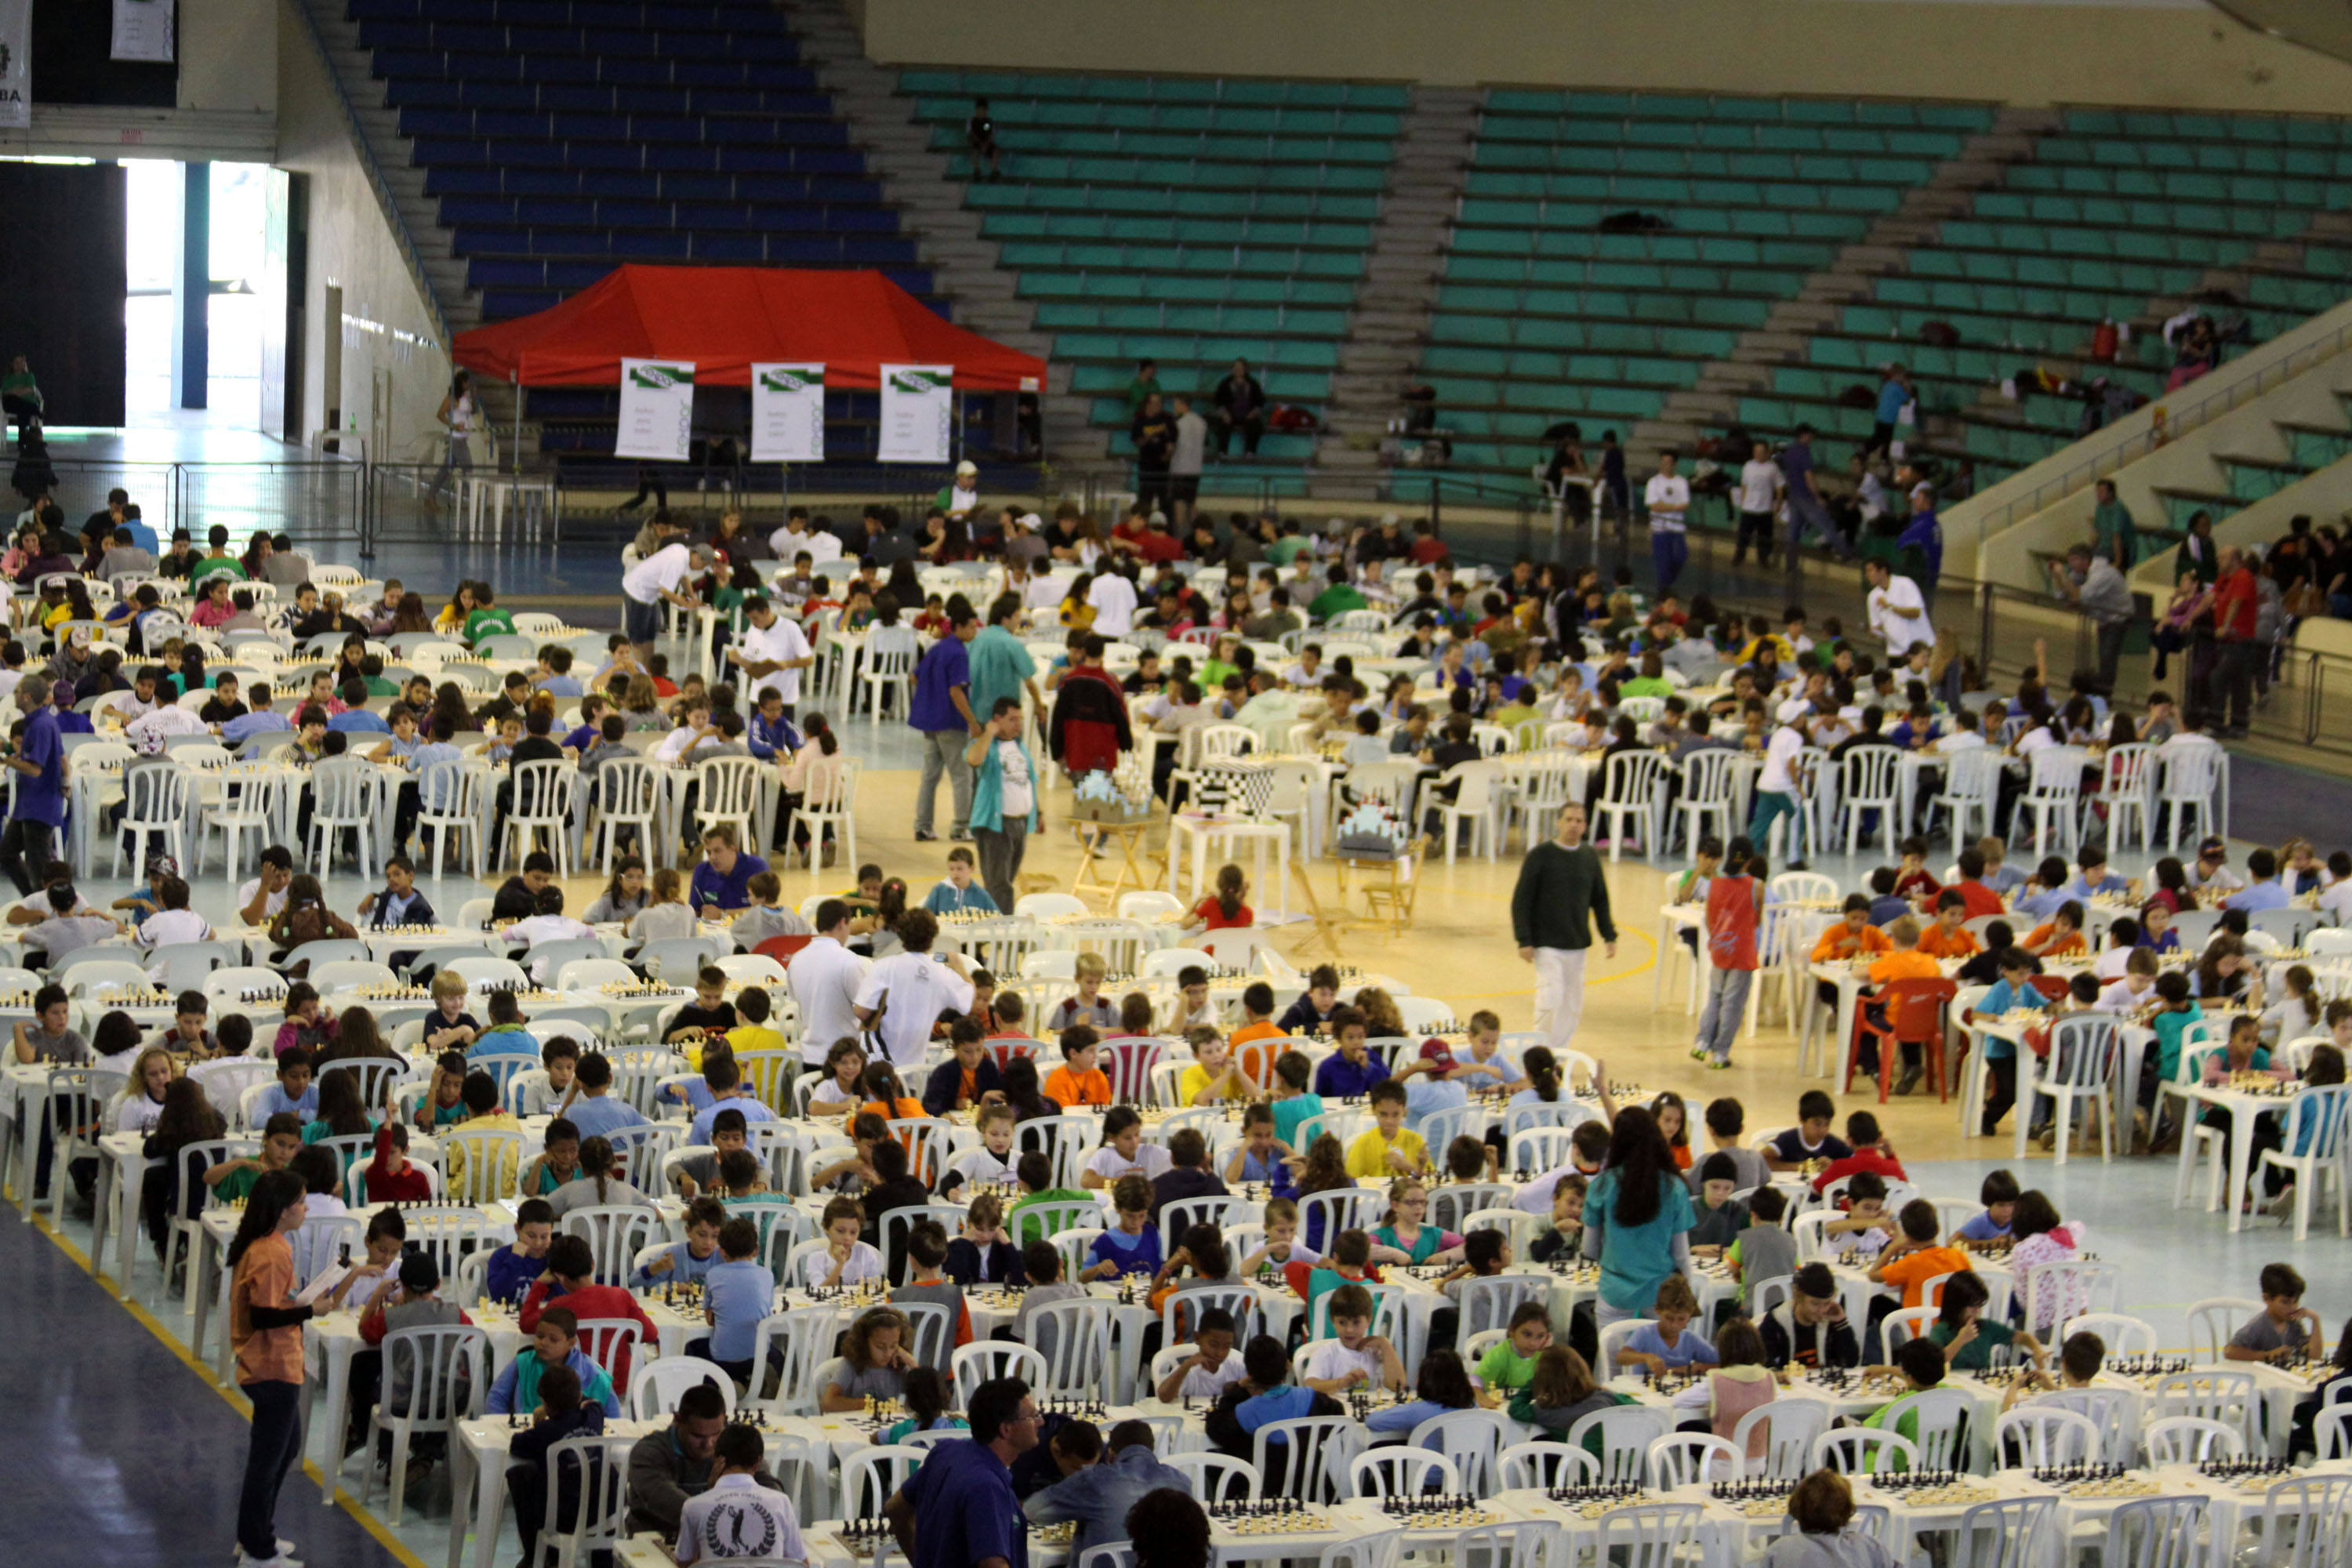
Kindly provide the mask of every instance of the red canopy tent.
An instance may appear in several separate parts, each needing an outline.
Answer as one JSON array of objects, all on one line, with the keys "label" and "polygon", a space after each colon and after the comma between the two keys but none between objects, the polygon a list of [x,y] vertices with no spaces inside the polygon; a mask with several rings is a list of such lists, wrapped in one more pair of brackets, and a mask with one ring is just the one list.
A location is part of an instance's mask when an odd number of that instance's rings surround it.
[{"label": "red canopy tent", "polygon": [[1045,363],[942,320],[878,271],[627,265],[544,312],[459,333],[454,347],[455,363],[471,371],[528,386],[616,384],[623,357],[681,360],[694,363],[698,385],[748,385],[752,363],[822,363],[829,387],[877,388],[883,363],[951,365],[956,388],[981,391],[1042,391]]}]

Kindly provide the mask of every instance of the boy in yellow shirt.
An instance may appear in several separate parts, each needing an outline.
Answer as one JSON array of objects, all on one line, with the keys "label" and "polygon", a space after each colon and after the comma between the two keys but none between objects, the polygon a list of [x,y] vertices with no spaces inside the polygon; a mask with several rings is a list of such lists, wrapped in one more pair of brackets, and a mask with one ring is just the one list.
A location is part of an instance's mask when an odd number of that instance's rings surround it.
[{"label": "boy in yellow shirt", "polygon": [[739,1056],[749,1050],[784,1050],[789,1043],[782,1033],[767,1026],[772,1013],[772,1002],[763,988],[747,986],[739,995],[735,1003],[739,1025],[724,1035],[731,1049]]},{"label": "boy in yellow shirt", "polygon": [[1349,1174],[1359,1177],[1389,1177],[1419,1173],[1431,1169],[1426,1146],[1420,1135],[1404,1128],[1407,1102],[1405,1088],[1393,1079],[1376,1085],[1369,1097],[1377,1126],[1358,1137],[1348,1148],[1346,1164]]}]

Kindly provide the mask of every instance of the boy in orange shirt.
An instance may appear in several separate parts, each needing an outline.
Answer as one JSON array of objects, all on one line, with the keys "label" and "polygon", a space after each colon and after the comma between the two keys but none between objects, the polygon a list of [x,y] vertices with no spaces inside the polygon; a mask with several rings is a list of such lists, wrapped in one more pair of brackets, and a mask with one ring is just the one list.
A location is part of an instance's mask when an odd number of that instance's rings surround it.
[{"label": "boy in orange shirt", "polygon": [[1920,952],[1939,960],[1969,958],[1982,950],[1978,937],[1965,927],[1964,921],[1969,918],[1966,899],[1958,890],[1948,889],[1936,895],[1934,922],[1923,932],[1918,946]]},{"label": "boy in orange shirt", "polygon": [[[1867,1273],[1872,1282],[1897,1286],[1903,1290],[1902,1306],[1909,1309],[1924,1305],[1922,1283],[1940,1274],[1972,1270],[1973,1265],[1968,1253],[1942,1244],[1939,1236],[1939,1215],[1932,1202],[1916,1198],[1903,1206],[1897,1218],[1904,1234],[1886,1247]],[[1874,1323],[1882,1314],[1874,1310]]]},{"label": "boy in orange shirt", "polygon": [[[1870,963],[1866,975],[1874,993],[1881,993],[1895,981],[1943,978],[1939,963],[1919,950],[1921,932],[1916,918],[1906,914],[1892,922],[1885,934],[1893,947]],[[1903,1072],[1895,1092],[1910,1094],[1923,1072],[1919,1046],[1905,1043]],[[1875,1078],[1879,1069],[1875,1037],[1866,1038],[1858,1065],[1861,1070]],[[1861,1006],[1874,1023],[1883,1026],[1886,1021],[1884,1003],[1865,994]]]},{"label": "boy in orange shirt", "polygon": [[2045,960],[2088,956],[2089,949],[2081,930],[2084,920],[2084,910],[2080,902],[2069,900],[2060,906],[2049,921],[2034,928],[2021,945],[2027,951]]},{"label": "boy in orange shirt", "polygon": [[[1811,953],[1811,963],[1842,962],[1887,952],[1893,947],[1884,932],[1868,922],[1871,897],[1856,892],[1844,900],[1843,921],[1825,929]],[[1835,1010],[1839,1002],[1839,988],[1829,981],[1819,982],[1819,994],[1823,1006]]]},{"label": "boy in orange shirt", "polygon": [[1066,1062],[1046,1079],[1044,1093],[1067,1110],[1077,1106],[1108,1107],[1113,1095],[1108,1075],[1097,1066],[1099,1037],[1091,1026],[1075,1025],[1062,1031],[1059,1042]]},{"label": "boy in orange shirt", "polygon": [[1264,982],[1254,982],[1244,989],[1241,999],[1246,1021],[1229,1034],[1228,1045],[1235,1049],[1255,1040],[1285,1037],[1285,1033],[1273,1018],[1276,1000],[1271,987]]}]

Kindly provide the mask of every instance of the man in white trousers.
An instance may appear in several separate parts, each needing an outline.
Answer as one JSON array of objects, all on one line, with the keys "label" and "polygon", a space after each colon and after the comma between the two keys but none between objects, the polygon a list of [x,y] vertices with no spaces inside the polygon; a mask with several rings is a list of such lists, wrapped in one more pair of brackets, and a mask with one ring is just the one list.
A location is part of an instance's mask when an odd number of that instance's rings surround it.
[{"label": "man in white trousers", "polygon": [[1519,955],[1536,967],[1535,1008],[1537,1028],[1547,1033],[1554,1051],[1570,1045],[1581,1017],[1585,959],[1597,923],[1606,956],[1613,959],[1618,934],[1612,919],[1603,865],[1596,852],[1583,842],[1587,815],[1581,802],[1570,801],[1558,814],[1554,839],[1533,848],[1524,861],[1512,900],[1512,918]]}]

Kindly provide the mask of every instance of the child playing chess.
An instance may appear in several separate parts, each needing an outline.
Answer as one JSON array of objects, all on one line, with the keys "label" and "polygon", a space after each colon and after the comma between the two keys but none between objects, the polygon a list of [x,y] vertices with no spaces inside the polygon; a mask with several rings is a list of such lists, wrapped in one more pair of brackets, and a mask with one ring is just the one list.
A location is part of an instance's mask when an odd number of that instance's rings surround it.
[{"label": "child playing chess", "polygon": [[1202,1312],[1194,1331],[1192,1355],[1175,1366],[1160,1383],[1155,1393],[1162,1404],[1196,1398],[1215,1400],[1244,1374],[1241,1361],[1234,1352],[1235,1326],[1231,1313],[1224,1309],[1213,1307]]},{"label": "child playing chess", "polygon": [[443,1050],[436,1058],[428,1093],[419,1100],[416,1119],[420,1131],[431,1132],[464,1121],[466,1114],[462,1089],[468,1064],[462,1049]]},{"label": "child playing chess", "polygon": [[[2040,1366],[2024,1369],[2005,1395],[2000,1408],[2003,1414],[2021,1403],[2042,1403],[2042,1395],[2085,1390],[2094,1386],[2104,1364],[2105,1347],[2101,1336],[2084,1330],[2067,1336],[2058,1350],[2059,1379],[2053,1383],[2048,1372]],[[2002,1456],[2002,1463],[2010,1463],[2009,1456]]]},{"label": "child playing chess", "polygon": [[546,1255],[553,1236],[553,1213],[545,1199],[529,1197],[517,1206],[514,1241],[492,1252],[486,1266],[484,1289],[489,1300],[505,1306],[518,1303],[544,1270]]},{"label": "child playing chess", "polygon": [[1546,1345],[1531,1361],[1529,1373],[1507,1404],[1511,1418],[1539,1427],[1549,1437],[1560,1438],[1586,1415],[1632,1401],[1599,1386],[1589,1364],[1578,1352],[1563,1345]]},{"label": "child playing chess", "polygon": [[971,1197],[959,1236],[950,1242],[944,1267],[945,1275],[961,1287],[992,1284],[1020,1286],[1025,1281],[1021,1254],[1005,1230],[1002,1201],[992,1193],[982,1193]]},{"label": "child playing chess", "polygon": [[938,1430],[968,1430],[968,1421],[951,1414],[951,1402],[948,1382],[936,1369],[919,1365],[905,1374],[902,1400],[908,1415],[876,1431],[873,1441],[878,1446],[898,1445],[909,1435]]},{"label": "child playing chess", "polygon": [[434,1197],[435,1188],[429,1173],[408,1163],[409,1134],[406,1126],[388,1115],[377,1130],[373,1158],[363,1175],[366,1196],[371,1203],[423,1203]]},{"label": "child playing chess", "polygon": [[1478,1407],[1477,1394],[1459,1356],[1451,1350],[1433,1349],[1424,1355],[1414,1378],[1413,1398],[1369,1411],[1363,1417],[1364,1425],[1377,1438],[1403,1439],[1423,1421]]},{"label": "child playing chess", "polygon": [[911,1336],[907,1318],[890,1307],[876,1307],[857,1316],[843,1340],[840,1379],[823,1387],[819,1405],[825,1414],[862,1412],[869,1400],[898,1401],[903,1396],[905,1374],[918,1365],[907,1344]]},{"label": "child playing chess", "polygon": [[856,1038],[845,1037],[831,1046],[824,1059],[824,1077],[808,1098],[808,1114],[821,1118],[847,1118],[863,1103],[864,1097],[859,1086],[867,1058]]},{"label": "child playing chess", "polygon": [[861,1239],[865,1219],[863,1207],[855,1198],[836,1197],[828,1201],[823,1213],[824,1250],[807,1253],[802,1260],[803,1283],[813,1288],[833,1289],[867,1279],[880,1279],[883,1276],[883,1260],[878,1250]]},{"label": "child playing chess", "polygon": [[1081,1023],[1063,1029],[1058,1041],[1065,1063],[1045,1079],[1044,1094],[1071,1112],[1080,1107],[1108,1107],[1112,1100],[1109,1079],[1097,1065],[1100,1036],[1095,1027]]},{"label": "child playing chess", "polygon": [[719,1249],[720,1233],[729,1217],[723,1205],[713,1197],[697,1197],[688,1205],[684,1218],[686,1239],[669,1245],[635,1271],[630,1282],[633,1289],[643,1290],[671,1285],[702,1283],[721,1260]]},{"label": "child playing chess", "polygon": [[1253,1183],[1267,1184],[1275,1196],[1286,1196],[1292,1184],[1291,1151],[1276,1137],[1275,1118],[1271,1107],[1262,1102],[1250,1105],[1244,1113],[1241,1140],[1222,1175],[1230,1187]]},{"label": "child playing chess", "polygon": [[[728,1219],[716,1230],[716,1247],[720,1261],[709,1268],[703,1282],[703,1310],[711,1331],[698,1351],[740,1383],[754,1379],[758,1328],[775,1310],[774,1279],[768,1267],[758,1260],[761,1234],[751,1219],[739,1217]],[[696,1345],[688,1344],[688,1354],[698,1353]]]},{"label": "child playing chess", "polygon": [[[980,1144],[957,1155],[941,1177],[939,1192],[945,1198],[967,1182],[982,1184],[1011,1184],[1017,1180],[1019,1156],[1014,1150],[1015,1115],[1011,1106],[997,1102],[981,1108],[978,1116]],[[959,1027],[968,1027],[968,1021],[959,1020]]]},{"label": "child playing chess", "polygon": [[1822,1243],[1835,1252],[1841,1261],[1866,1261],[1877,1258],[1894,1237],[1885,1208],[1887,1188],[1884,1178],[1873,1172],[1862,1172],[1849,1178],[1844,1193],[1850,1206],[1844,1215],[1826,1222],[1822,1228]]},{"label": "child playing chess", "polygon": [[1089,1247],[1087,1267],[1079,1275],[1081,1282],[1117,1279],[1129,1274],[1156,1274],[1163,1261],[1160,1229],[1149,1220],[1154,1206],[1154,1187],[1139,1175],[1124,1175],[1112,1184],[1113,1205],[1117,1217],[1115,1226],[1098,1235]]},{"label": "child playing chess", "polygon": [[1256,1095],[1258,1089],[1239,1069],[1223,1037],[1208,1026],[1187,1031],[1187,1038],[1196,1060],[1180,1076],[1177,1092],[1178,1103],[1187,1107],[1211,1106],[1229,1100],[1249,1100]]},{"label": "child playing chess", "polygon": [[[1940,1385],[1948,1369],[1945,1351],[1926,1337],[1908,1340],[1895,1352],[1892,1366],[1869,1369],[1872,1375],[1898,1377],[1904,1392],[1860,1423],[1869,1428],[1893,1432],[1916,1444],[1918,1437],[1917,1395]],[[1899,1454],[1885,1454],[1878,1462],[1880,1468],[1909,1469],[1910,1466]]]},{"label": "child playing chess", "polygon": [[1277,1196],[1265,1203],[1264,1214],[1265,1241],[1243,1261],[1240,1271],[1244,1277],[1254,1277],[1266,1268],[1286,1271],[1293,1262],[1311,1267],[1321,1260],[1321,1256],[1297,1240],[1301,1220],[1294,1200]]},{"label": "child playing chess", "polygon": [[[1734,1317],[1723,1325],[1715,1341],[1716,1362],[1710,1370],[1674,1395],[1670,1403],[1679,1423],[1700,1422],[1705,1429],[1728,1440],[1743,1415],[1774,1401],[1778,1381],[1767,1363],[1766,1348],[1758,1327],[1746,1317]],[[1751,1434],[1749,1441],[1755,1458],[1763,1457],[1765,1436],[1761,1431]]]},{"label": "child playing chess", "polygon": [[547,1453],[555,1444],[572,1437],[602,1436],[606,1411],[602,1400],[583,1396],[582,1379],[568,1363],[545,1367],[539,1374],[531,1426],[509,1438],[507,1479],[526,1562],[541,1560],[535,1551],[539,1530],[546,1517]]},{"label": "child playing chess", "polygon": [[920,1219],[907,1227],[907,1252],[908,1281],[890,1291],[890,1300],[904,1305],[946,1307],[950,1328],[940,1343],[933,1367],[941,1372],[949,1371],[948,1359],[959,1346],[971,1344],[971,1309],[963,1304],[963,1287],[947,1277],[948,1229],[934,1219]]},{"label": "child playing chess", "polygon": [[1658,1288],[1651,1321],[1634,1330],[1616,1353],[1620,1363],[1646,1367],[1654,1377],[1666,1371],[1698,1364],[1711,1366],[1718,1363],[1717,1350],[1703,1336],[1692,1331],[1691,1324],[1698,1311],[1698,1303],[1686,1279],[1679,1274],[1669,1274]]},{"label": "child playing chess", "polygon": [[208,998],[200,991],[184,991],[176,997],[174,1023],[159,1039],[157,1044],[172,1052],[187,1055],[198,1060],[210,1059],[219,1054],[218,1041],[205,1026],[209,1006]]},{"label": "child playing chess", "polygon": [[1553,1191],[1551,1226],[1530,1244],[1529,1256],[1534,1262],[1549,1263],[1563,1256],[1572,1261],[1580,1254],[1583,1212],[1588,1184],[1585,1176],[1572,1172],[1561,1177]]},{"label": "child playing chess", "polygon": [[1450,1305],[1435,1309],[1429,1317],[1431,1343],[1452,1343],[1456,1337],[1459,1321],[1458,1302],[1463,1283],[1467,1279],[1496,1276],[1512,1264],[1512,1251],[1507,1236],[1501,1231],[1480,1231],[1460,1240],[1459,1262],[1436,1282]]},{"label": "child playing chess", "polygon": [[1513,1311],[1507,1324],[1506,1339],[1489,1346],[1473,1370],[1487,1397],[1486,1402],[1490,1407],[1528,1386],[1538,1372],[1538,1360],[1552,1344],[1552,1329],[1547,1307],[1539,1301],[1522,1301]]},{"label": "child playing chess", "polygon": [[535,1411],[541,1404],[540,1385],[543,1373],[555,1366],[566,1367],[577,1377],[583,1396],[602,1405],[608,1418],[618,1418],[623,1411],[608,1374],[578,1346],[578,1321],[571,1309],[552,1305],[540,1311],[532,1334],[532,1353],[518,1355],[494,1380],[486,1408],[492,1415],[509,1415]]},{"label": "child playing chess", "polygon": [[1250,1461],[1255,1448],[1255,1433],[1271,1422],[1309,1416],[1339,1416],[1347,1412],[1331,1395],[1290,1382],[1290,1363],[1280,1340],[1262,1333],[1250,1340],[1243,1353],[1244,1377],[1227,1387],[1203,1422],[1206,1434],[1218,1449],[1234,1458]]}]

